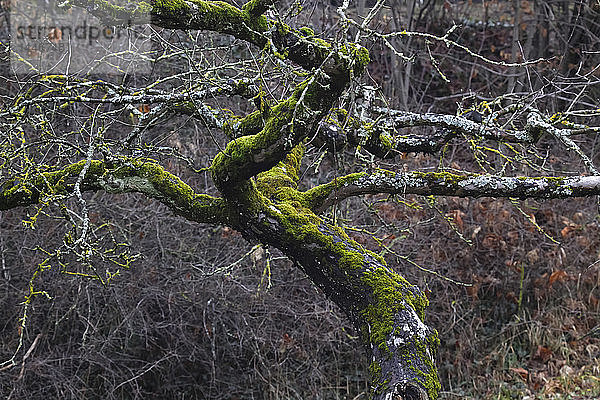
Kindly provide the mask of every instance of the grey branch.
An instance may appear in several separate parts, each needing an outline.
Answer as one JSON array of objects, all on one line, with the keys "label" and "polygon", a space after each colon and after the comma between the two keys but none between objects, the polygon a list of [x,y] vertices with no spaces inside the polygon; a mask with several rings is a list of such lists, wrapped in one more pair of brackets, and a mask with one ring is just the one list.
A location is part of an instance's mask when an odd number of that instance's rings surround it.
[{"label": "grey branch", "polygon": [[366,172],[353,174],[340,178],[335,181],[311,189],[305,192],[306,200],[312,209],[321,211],[334,204],[349,197],[367,194],[383,193],[403,195],[407,194],[457,196],[462,197],[497,197],[550,199],[559,198],[585,197],[600,194],[600,176],[552,177],[506,177],[490,175],[461,175],[444,172],[415,172],[397,173],[386,171],[373,173]]}]

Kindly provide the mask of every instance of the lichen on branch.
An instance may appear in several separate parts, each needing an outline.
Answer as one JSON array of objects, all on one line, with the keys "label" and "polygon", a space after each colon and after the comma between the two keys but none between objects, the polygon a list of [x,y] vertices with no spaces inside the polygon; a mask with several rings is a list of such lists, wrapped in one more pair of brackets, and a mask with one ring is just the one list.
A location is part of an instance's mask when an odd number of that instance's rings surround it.
[{"label": "lichen on branch", "polygon": [[[81,183],[81,191],[96,191],[103,190],[110,193],[120,193],[133,192],[142,193],[168,206],[177,214],[196,222],[224,223],[226,219],[224,204],[222,199],[204,194],[198,194],[178,177],[167,171],[153,160],[121,159],[116,162],[109,163],[99,160],[91,160]],[[57,196],[64,197],[71,195],[78,176],[89,161],[83,160],[60,169],[40,173],[23,179],[16,176],[0,185],[0,210],[4,210],[37,204]]]},{"label": "lichen on branch", "polygon": [[374,172],[363,172],[350,174],[336,179],[328,183],[311,188],[303,194],[306,202],[311,209],[320,211],[349,197],[367,194],[383,193],[404,195],[405,194],[453,196],[466,197],[490,197],[535,198],[540,199],[585,197],[600,194],[600,176],[546,177],[509,177],[481,174],[467,174],[463,175],[446,172],[396,172],[380,170]]}]

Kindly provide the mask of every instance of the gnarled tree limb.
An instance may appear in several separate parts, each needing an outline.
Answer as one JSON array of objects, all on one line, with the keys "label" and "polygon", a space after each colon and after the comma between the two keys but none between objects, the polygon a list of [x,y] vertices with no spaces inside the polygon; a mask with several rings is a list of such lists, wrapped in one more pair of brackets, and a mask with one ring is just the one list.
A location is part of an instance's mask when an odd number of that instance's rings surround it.
[{"label": "gnarled tree limb", "polygon": [[[204,194],[198,194],[187,184],[152,160],[137,160],[132,159],[109,163],[99,160],[91,160],[80,186],[81,191],[96,191],[103,190],[110,193],[138,192],[159,201],[172,209],[175,213],[193,221],[207,223],[225,223],[224,203],[222,199]],[[87,161],[83,160],[58,170],[46,172],[23,179],[13,178],[0,184],[0,211],[19,207],[32,205],[57,196],[69,196],[73,191],[78,176],[84,168]]]},{"label": "gnarled tree limb", "polygon": [[321,211],[334,204],[352,196],[381,193],[396,194],[402,195],[407,194],[470,197],[498,197],[550,199],[555,198],[585,197],[600,194],[600,176],[554,177],[504,177],[491,175],[475,174],[462,175],[445,172],[395,172],[380,170],[371,173],[367,172],[357,173],[338,178],[331,182],[310,189],[303,194],[306,203],[312,210]]}]

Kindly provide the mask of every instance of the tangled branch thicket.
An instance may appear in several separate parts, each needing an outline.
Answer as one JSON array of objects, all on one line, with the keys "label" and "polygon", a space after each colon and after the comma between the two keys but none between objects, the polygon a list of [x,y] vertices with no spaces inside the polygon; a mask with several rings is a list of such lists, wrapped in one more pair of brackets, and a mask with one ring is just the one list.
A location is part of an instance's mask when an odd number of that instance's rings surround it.
[{"label": "tangled branch thicket", "polygon": [[[428,321],[442,339],[436,358],[445,398],[509,398],[520,395],[575,394],[595,398],[599,395],[600,233],[597,198],[557,200],[439,197],[407,190],[408,177],[435,172],[443,177],[479,175],[509,177],[596,176],[599,103],[599,7],[597,2],[535,1],[436,2],[398,1],[315,2],[307,1],[282,2],[268,9],[268,17],[299,29],[305,37],[345,45],[354,41],[368,48],[371,60],[365,77],[353,80],[308,145],[301,167],[303,190],[344,179],[356,171],[371,176],[392,170],[402,185],[388,189],[354,180],[352,194],[332,185],[328,199],[320,199],[325,222],[344,227],[353,240],[386,258],[389,265],[424,290],[429,299]],[[277,249],[246,242],[238,232],[227,227],[198,225],[177,216],[165,205],[138,194],[85,191],[85,170],[67,179],[68,193],[42,190],[33,206],[0,211],[1,338],[0,395],[4,398],[198,398],[215,399],[360,398],[369,394],[369,372],[359,335],[341,311]],[[153,73],[78,78],[54,75],[13,76],[5,62],[0,91],[0,188],[6,187],[84,160],[117,164],[126,157],[154,159],[197,191],[217,196],[209,166],[230,140],[257,129],[232,117],[257,112],[256,124],[312,72],[288,61],[272,41],[260,49],[233,37],[193,30],[164,30],[155,26]],[[442,182],[442,194],[464,195],[447,189],[457,182]],[[488,194],[477,185],[475,193]]]}]

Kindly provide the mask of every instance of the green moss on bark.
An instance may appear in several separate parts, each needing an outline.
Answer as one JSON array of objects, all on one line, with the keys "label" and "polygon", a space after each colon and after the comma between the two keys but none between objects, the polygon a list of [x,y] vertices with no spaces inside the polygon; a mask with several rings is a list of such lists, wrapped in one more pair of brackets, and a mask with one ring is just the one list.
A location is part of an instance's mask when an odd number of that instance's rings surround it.
[{"label": "green moss on bark", "polygon": [[424,311],[428,303],[427,298],[419,292],[403,277],[383,267],[378,267],[371,271],[366,271],[361,278],[362,282],[372,291],[373,295],[372,303],[368,305],[365,309],[360,312],[370,329],[370,342],[376,346],[384,353],[389,353],[387,341],[393,330],[395,316],[408,306],[413,308],[416,312],[418,317],[422,320],[424,319]]},{"label": "green moss on bark", "polygon": [[269,24],[265,16],[252,14],[244,10],[222,1],[182,0],[154,0],[152,11],[153,19],[162,25],[169,28],[210,30],[232,35],[243,40],[262,46],[266,45],[266,38],[261,34],[269,29]]},{"label": "green moss on bark", "polygon": [[[153,12],[159,12],[164,15],[177,16],[189,12],[190,6],[183,0],[153,0]],[[198,2],[198,5],[204,6],[204,10],[211,5],[204,2]]]},{"label": "green moss on bark", "polygon": [[[81,181],[80,190],[104,190],[115,193],[130,192],[140,192],[158,200],[171,207],[177,213],[187,218],[201,222],[223,221],[225,217],[225,209],[220,199],[211,196],[195,193],[192,188],[177,177],[167,171],[153,160],[124,158],[117,161],[115,166],[108,167],[104,161],[96,160],[90,160],[85,175]],[[23,179],[16,178],[4,185],[0,192],[0,209],[8,209],[20,206],[25,206],[38,203],[41,197],[51,197],[55,195],[69,195],[73,191],[75,183],[88,161],[82,160],[55,171],[45,172],[35,176]]]},{"label": "green moss on bark", "polygon": [[370,376],[372,381],[377,382],[381,380],[382,376],[382,369],[380,363],[376,361],[372,361],[368,367],[369,375]]},{"label": "green moss on bark", "polygon": [[[228,143],[227,147],[214,158],[211,169],[215,183],[222,193],[226,193],[236,185],[249,178],[274,167],[293,149],[306,137],[306,122],[313,119],[317,120],[314,115],[317,111],[310,110],[307,100],[318,87],[312,80],[307,80],[298,86],[289,98],[273,107],[263,129],[257,134],[238,138]],[[304,99],[300,104],[299,99]]]}]

